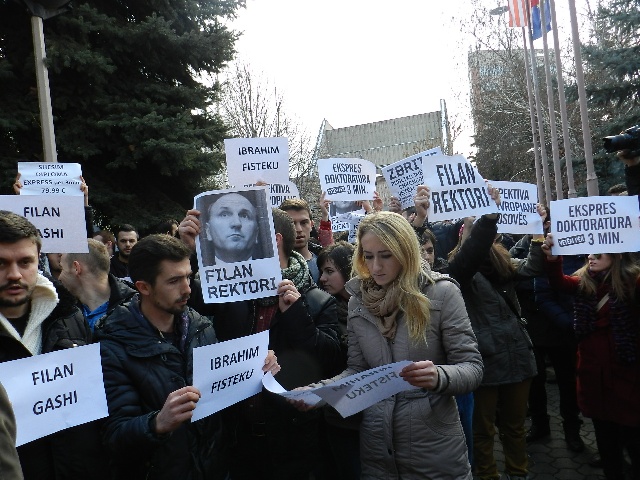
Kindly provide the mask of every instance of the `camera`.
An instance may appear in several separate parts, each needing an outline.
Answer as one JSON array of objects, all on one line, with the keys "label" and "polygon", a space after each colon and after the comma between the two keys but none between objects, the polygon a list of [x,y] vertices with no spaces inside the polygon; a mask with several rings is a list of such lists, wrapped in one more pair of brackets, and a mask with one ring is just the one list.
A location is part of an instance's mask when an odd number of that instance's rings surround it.
[{"label": "camera", "polygon": [[621,134],[613,136],[608,136],[603,138],[603,145],[606,152],[611,153],[623,150],[631,150],[634,157],[640,155],[640,124],[627,129]]}]

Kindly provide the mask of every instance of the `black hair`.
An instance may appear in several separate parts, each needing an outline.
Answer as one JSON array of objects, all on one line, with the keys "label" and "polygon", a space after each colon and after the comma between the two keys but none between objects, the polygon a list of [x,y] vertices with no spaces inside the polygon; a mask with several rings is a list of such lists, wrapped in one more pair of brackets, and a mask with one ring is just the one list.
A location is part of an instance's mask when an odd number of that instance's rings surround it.
[{"label": "black hair", "polygon": [[294,249],[296,236],[295,225],[291,217],[284,211],[277,208],[273,208],[272,211],[275,233],[280,233],[283,240],[283,250],[287,257],[291,255]]},{"label": "black hair", "polygon": [[339,241],[325,248],[318,254],[317,263],[320,270],[323,266],[330,258],[336,268],[344,278],[345,282],[351,278],[352,260],[355,249],[353,245],[344,241]]},{"label": "black hair", "polygon": [[144,238],[135,244],[131,251],[129,258],[128,267],[130,276],[133,282],[144,281],[154,286],[158,274],[160,270],[160,264],[163,260],[167,260],[177,262],[190,258],[191,252],[187,246],[182,242],[174,237],[164,234],[153,234]]}]

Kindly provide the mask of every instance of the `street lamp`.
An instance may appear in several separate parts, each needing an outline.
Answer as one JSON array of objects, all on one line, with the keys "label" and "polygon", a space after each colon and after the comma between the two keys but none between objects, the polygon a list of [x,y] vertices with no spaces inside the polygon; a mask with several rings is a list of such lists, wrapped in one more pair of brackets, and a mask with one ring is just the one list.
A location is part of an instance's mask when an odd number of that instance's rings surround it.
[{"label": "street lamp", "polygon": [[63,13],[69,9],[70,0],[15,0],[27,8],[32,15],[31,19],[38,93],[44,158],[45,162],[57,162],[57,155],[49,85],[48,72],[45,62],[46,56],[43,28],[43,19],[47,19]]}]

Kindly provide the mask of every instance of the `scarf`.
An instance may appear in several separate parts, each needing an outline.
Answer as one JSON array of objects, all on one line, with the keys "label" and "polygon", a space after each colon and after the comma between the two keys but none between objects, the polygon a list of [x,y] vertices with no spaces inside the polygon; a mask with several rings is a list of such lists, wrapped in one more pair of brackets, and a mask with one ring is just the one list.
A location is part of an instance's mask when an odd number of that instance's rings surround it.
[{"label": "scarf", "polygon": [[384,337],[391,339],[395,338],[397,327],[397,316],[399,312],[398,304],[400,289],[397,283],[393,282],[389,285],[385,287],[378,286],[371,278],[361,281],[360,290],[362,294],[362,300],[363,304],[371,314],[377,317],[379,330]]},{"label": "scarf", "polygon": [[[292,281],[298,291],[302,294],[309,290],[312,284],[312,280],[307,262],[302,255],[295,251],[293,251],[289,258],[287,267],[281,270],[282,278]],[[278,295],[259,299],[256,302],[261,306],[270,306],[278,303]]]},{"label": "scarf", "polygon": [[[609,283],[602,285],[607,272],[600,272],[594,273],[590,271],[588,273],[596,282],[600,286],[605,287],[609,294],[609,312],[608,317],[612,332],[615,352],[622,363],[631,364],[637,362],[637,341],[640,328],[637,321],[633,321],[629,306],[618,298]],[[580,340],[597,330],[598,313],[597,308],[598,299],[596,295],[586,295],[579,293],[575,296],[574,307],[574,322],[576,337]]]}]

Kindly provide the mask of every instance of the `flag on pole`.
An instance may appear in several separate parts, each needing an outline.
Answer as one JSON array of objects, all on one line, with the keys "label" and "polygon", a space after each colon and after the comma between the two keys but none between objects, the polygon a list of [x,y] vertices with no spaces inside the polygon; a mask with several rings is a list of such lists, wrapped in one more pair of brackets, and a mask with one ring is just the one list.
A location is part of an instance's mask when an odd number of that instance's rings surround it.
[{"label": "flag on pole", "polygon": [[[531,0],[531,11],[532,33],[534,40],[542,37],[542,24],[540,6],[540,0]],[[543,0],[544,11],[546,27],[546,31],[549,32],[551,29],[551,15],[550,11],[549,0]]]},{"label": "flag on pole", "polygon": [[508,0],[509,16],[509,27],[522,27],[527,26],[527,20],[526,9],[528,8],[528,4],[527,0]]}]

